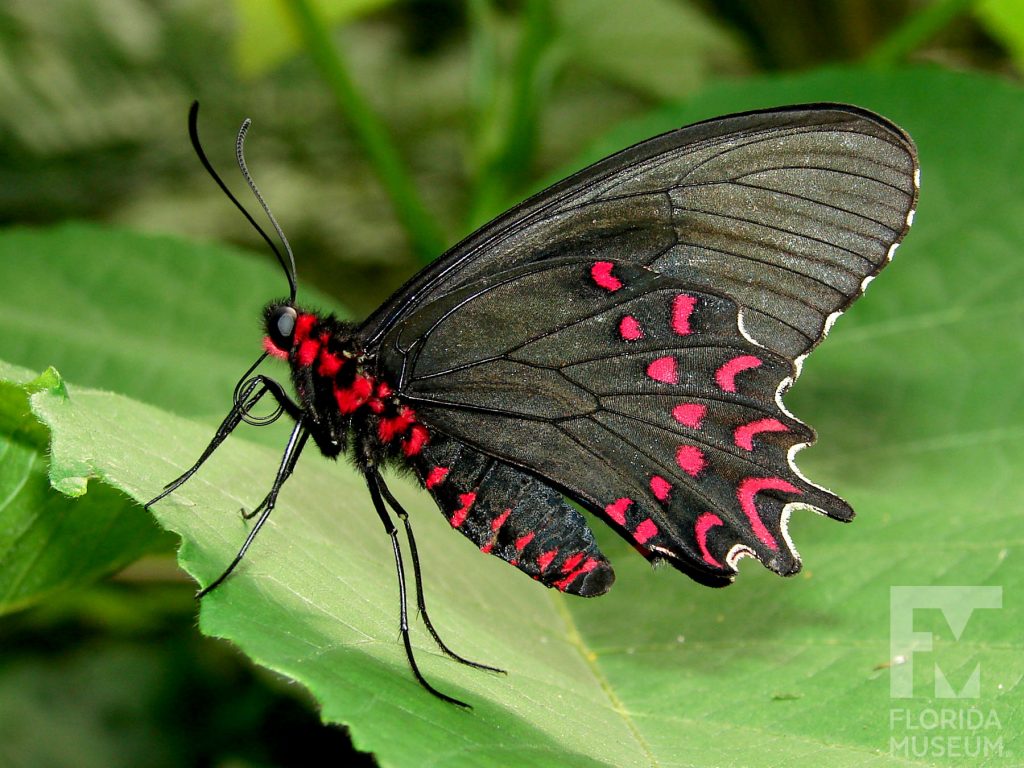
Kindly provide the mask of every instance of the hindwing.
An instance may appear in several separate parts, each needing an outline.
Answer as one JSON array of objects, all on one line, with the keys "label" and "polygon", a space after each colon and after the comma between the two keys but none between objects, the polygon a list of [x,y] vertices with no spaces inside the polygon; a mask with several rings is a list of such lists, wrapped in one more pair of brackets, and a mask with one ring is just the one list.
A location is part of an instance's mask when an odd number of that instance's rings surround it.
[{"label": "hindwing", "polygon": [[813,441],[813,431],[783,409],[780,396],[794,376],[794,363],[746,338],[739,326],[739,307],[731,298],[694,288],[644,267],[625,261],[562,259],[529,265],[489,276],[430,303],[395,326],[382,343],[379,360],[401,396],[432,431],[470,446],[477,452],[521,468],[601,516],[651,558],[665,558],[704,583],[721,584],[732,578],[739,555],[752,554],[779,574],[796,572],[800,562],[785,530],[790,504],[804,504],[843,521],[854,514],[845,502],[801,477],[790,460],[797,447]]}]

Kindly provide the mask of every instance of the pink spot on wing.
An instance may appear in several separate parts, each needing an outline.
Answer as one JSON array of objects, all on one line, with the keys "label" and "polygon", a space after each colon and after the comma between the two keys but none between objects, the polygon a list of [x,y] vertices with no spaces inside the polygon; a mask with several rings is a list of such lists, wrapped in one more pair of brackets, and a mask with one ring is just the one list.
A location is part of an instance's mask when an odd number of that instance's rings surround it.
[{"label": "pink spot on wing", "polygon": [[652,379],[660,382],[674,384],[678,383],[678,375],[676,359],[672,356],[665,356],[654,360],[647,367],[647,376]]},{"label": "pink spot on wing", "polygon": [[737,497],[742,509],[749,521],[754,532],[763,543],[772,550],[778,550],[778,545],[775,539],[765,526],[756,508],[754,497],[760,492],[768,490],[774,490],[797,494],[802,494],[801,490],[782,478],[774,477],[748,477],[741,482],[737,491]]},{"label": "pink spot on wing", "polygon": [[652,492],[657,499],[661,501],[667,501],[672,491],[672,485],[665,478],[658,475],[653,475],[650,481],[650,487]]},{"label": "pink spot on wing", "polygon": [[458,495],[461,506],[453,514],[450,522],[453,527],[458,528],[465,520],[473,503],[475,502],[476,494],[471,492]]},{"label": "pink spot on wing", "polygon": [[611,273],[614,266],[613,262],[604,261],[600,261],[593,264],[591,270],[591,277],[598,286],[609,291],[616,291],[622,287],[622,281],[617,278]]},{"label": "pink spot on wing", "polygon": [[543,553],[536,559],[540,570],[542,571],[546,570],[557,555],[558,549],[556,548]]},{"label": "pink spot on wing", "polygon": [[608,517],[620,525],[625,525],[625,516],[627,511],[633,500],[625,497],[618,499],[614,502],[606,506],[605,511]]},{"label": "pink spot on wing", "polygon": [[716,371],[715,378],[718,385],[723,391],[730,392],[736,392],[736,376],[740,373],[746,370],[759,367],[763,363],[760,359],[751,355],[742,355],[734,358],[725,363]]},{"label": "pink spot on wing", "polygon": [[712,527],[724,525],[721,518],[710,512],[706,512],[697,517],[695,524],[695,533],[698,545],[705,562],[717,568],[723,568],[722,564],[715,558],[711,554],[707,546],[707,536],[709,531]]},{"label": "pink spot on wing", "polygon": [[644,544],[659,533],[657,526],[650,518],[647,518],[638,524],[633,534],[635,541],[639,544]]},{"label": "pink spot on wing", "polygon": [[672,327],[675,332],[680,335],[689,335],[692,331],[689,321],[697,302],[695,297],[685,294],[678,294],[673,301],[672,312]]},{"label": "pink spot on wing", "polygon": [[627,315],[620,320],[619,329],[620,335],[623,340],[630,341],[634,341],[643,338],[644,334],[639,322],[632,316]]},{"label": "pink spot on wing", "polygon": [[766,432],[786,432],[790,430],[784,423],[774,418],[765,418],[748,423],[737,427],[734,431],[734,441],[737,446],[749,451],[753,451],[753,438],[758,434]]},{"label": "pink spot on wing", "polygon": [[706,405],[695,403],[684,403],[674,407],[672,413],[673,418],[679,423],[685,426],[695,429],[699,429],[702,421],[706,413]]},{"label": "pink spot on wing", "polygon": [[677,448],[676,455],[676,461],[680,468],[685,472],[692,477],[696,477],[706,466],[706,460],[704,454],[699,448],[689,445],[681,445]]},{"label": "pink spot on wing", "polygon": [[491,525],[492,531],[497,532],[504,525],[511,513],[511,508],[506,508],[499,516],[492,521]]},{"label": "pink spot on wing", "polygon": [[447,467],[435,466],[429,472],[425,481],[425,487],[428,489],[432,489],[444,481],[451,469]]}]

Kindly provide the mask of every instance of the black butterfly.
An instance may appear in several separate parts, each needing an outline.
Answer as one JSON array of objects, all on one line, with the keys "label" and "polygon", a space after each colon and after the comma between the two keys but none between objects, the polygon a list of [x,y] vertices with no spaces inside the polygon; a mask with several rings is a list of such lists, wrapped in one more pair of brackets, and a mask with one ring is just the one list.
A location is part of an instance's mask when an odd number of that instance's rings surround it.
[{"label": "black butterfly", "polygon": [[[911,223],[918,192],[917,152],[909,136],[885,119],[856,107],[822,104],[746,113],[706,121],[658,136],[604,159],[533,197],[476,232],[411,279],[362,324],[352,324],[298,306],[292,253],[272,216],[289,258],[274,249],[289,279],[291,295],[266,307],[264,353],[235,387],[234,406],[197,462],[149,504],[182,486],[240,422],[263,424],[284,413],[296,422],[269,493],[248,516],[260,516],[234,561],[200,596],[217,587],[234,570],[269,514],[310,437],[327,457],[351,452],[393,546],[400,587],[402,637],[414,676],[432,694],[461,705],[425,682],[416,665],[409,639],[403,562],[389,506],[405,524],[423,621],[445,654],[472,666],[441,642],[425,611],[418,558],[409,519],[380,476],[383,465],[411,467],[456,530],[547,586],[582,596],[601,595],[615,578],[583,515],[565,497],[603,519],[650,560],[665,560],[703,584],[720,587],[732,581],[738,559],[749,554],[780,575],[796,573],[801,562],[785,528],[791,508],[805,506],[844,522],[854,514],[843,500],[799,475],[792,458],[815,434],[786,410],[780,398],[799,373],[802,360],[889,260]],[[268,354],[289,363],[296,400],[275,379],[252,373]],[[268,392],[280,408],[261,420],[250,412]],[[226,193],[199,145],[193,104],[189,131],[201,160]],[[239,166],[269,216],[241,156],[247,121],[238,137]]]}]

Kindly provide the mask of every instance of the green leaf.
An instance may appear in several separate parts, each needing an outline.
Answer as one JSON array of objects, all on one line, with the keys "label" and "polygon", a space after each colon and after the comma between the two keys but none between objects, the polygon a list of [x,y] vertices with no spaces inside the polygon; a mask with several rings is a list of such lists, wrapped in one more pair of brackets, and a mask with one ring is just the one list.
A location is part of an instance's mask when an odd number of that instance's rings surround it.
[{"label": "green leaf", "polygon": [[[1002,751],[972,762],[995,766],[1015,764],[1024,744],[1016,724],[1024,717],[1020,509],[1024,506],[1021,335],[1024,318],[1024,147],[1007,127],[1024,121],[1021,90],[993,79],[929,71],[887,72],[853,70],[732,84],[622,130],[600,152],[678,124],[732,111],[800,101],[845,100],[878,110],[911,131],[922,153],[923,187],[917,222],[897,258],[809,361],[787,404],[819,430],[820,445],[800,457],[805,474],[850,498],[859,516],[848,528],[804,513],[790,527],[807,565],[801,575],[786,583],[746,560],[736,585],[720,592],[699,588],[669,568],[653,571],[609,530],[597,532],[619,575],[614,591],[599,600],[572,599],[544,590],[452,532],[424,493],[397,479],[394,487],[416,522],[432,617],[453,648],[472,658],[505,667],[507,678],[467,669],[438,655],[417,623],[413,638],[425,675],[438,687],[475,705],[469,713],[432,699],[411,679],[398,638],[396,595],[390,549],[359,479],[347,465],[306,456],[283,492],[279,507],[236,574],[202,604],[201,629],[230,639],[254,659],[303,683],[318,697],[326,721],[348,724],[357,748],[373,751],[382,765],[789,765],[874,766],[963,764],[949,755],[899,753],[908,718],[973,709],[992,714],[985,729],[926,732],[941,739],[988,737]],[[209,439],[211,428],[115,395],[69,386],[66,397],[48,388],[32,394],[32,406],[53,432],[52,470],[59,478],[93,476],[141,501],[192,461]],[[259,500],[268,486],[281,452],[250,443],[251,429],[228,442],[189,484],[155,508],[161,523],[183,535],[182,564],[207,584],[238,549],[248,527],[236,511]],[[932,635],[933,649],[916,648],[913,698],[891,698],[889,665],[902,663],[890,645],[890,588],[903,585],[999,587],[1003,608],[975,611],[958,640],[939,611],[917,610],[914,630]],[[980,669],[980,696],[968,700],[934,696],[936,664],[957,690]],[[173,375],[192,381],[202,364],[185,359]],[[204,306],[207,284],[197,280],[190,301]],[[141,288],[139,281],[127,281],[111,299]],[[88,275],[95,261],[77,266]]]},{"label": "green leaf", "polygon": [[64,397],[64,384],[52,368],[37,378],[27,371],[0,362],[0,544],[0,614],[16,611],[59,592],[99,578],[128,564],[147,552],[167,547],[166,535],[135,505],[107,486],[85,496],[85,482],[75,478],[59,483],[66,496],[52,492],[47,476],[48,432],[29,411],[28,394],[48,390],[56,398]]}]

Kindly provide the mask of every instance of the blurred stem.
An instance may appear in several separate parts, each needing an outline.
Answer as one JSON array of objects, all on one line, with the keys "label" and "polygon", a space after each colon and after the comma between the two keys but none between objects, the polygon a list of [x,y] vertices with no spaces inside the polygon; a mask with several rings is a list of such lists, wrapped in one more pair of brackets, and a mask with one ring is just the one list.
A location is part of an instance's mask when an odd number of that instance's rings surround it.
[{"label": "blurred stem", "polygon": [[891,66],[904,60],[914,51],[929,41],[963,12],[972,6],[976,0],[937,0],[909,17],[866,57],[866,63],[876,66]]},{"label": "blurred stem", "polygon": [[546,90],[543,62],[553,36],[553,25],[550,0],[527,0],[524,8],[518,44],[511,66],[506,69],[504,79],[498,59],[495,16],[489,0],[470,0],[469,7],[473,30],[474,64],[476,69],[472,85],[476,118],[474,148],[475,166],[468,223],[473,229],[504,209],[511,194],[527,175],[535,151],[538,115]]},{"label": "blurred stem", "polygon": [[445,239],[422,201],[385,126],[356,87],[341,51],[332,38],[326,21],[308,0],[285,0],[284,5],[289,11],[299,30],[308,52],[333,92],[341,111],[350,124],[357,139],[366,151],[370,161],[391,199],[397,215],[407,234],[415,251],[422,261],[427,262],[439,255],[445,248]]}]

